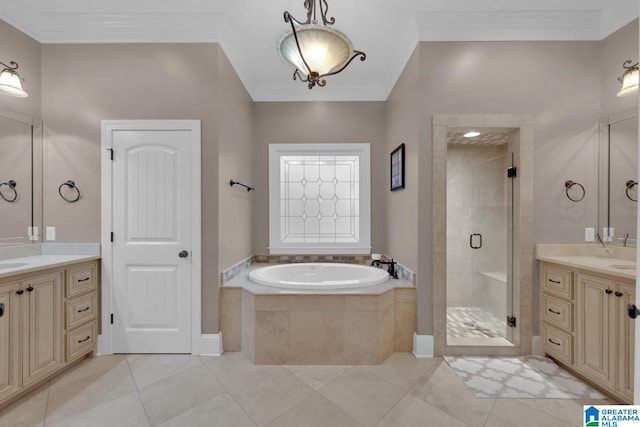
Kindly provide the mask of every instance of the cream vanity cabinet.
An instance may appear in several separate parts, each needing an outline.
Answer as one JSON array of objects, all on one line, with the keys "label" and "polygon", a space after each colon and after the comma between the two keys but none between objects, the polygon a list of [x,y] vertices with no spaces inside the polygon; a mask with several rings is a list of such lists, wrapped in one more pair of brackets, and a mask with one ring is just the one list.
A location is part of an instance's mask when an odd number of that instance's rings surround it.
[{"label": "cream vanity cabinet", "polygon": [[61,268],[45,269],[35,272],[0,279],[0,405],[85,356],[94,352],[97,334],[97,284],[98,260]]},{"label": "cream vanity cabinet", "polygon": [[545,353],[624,403],[633,403],[634,321],[627,316],[626,305],[635,301],[635,284],[633,280],[575,269],[545,262],[540,263],[540,276],[542,295],[541,307],[542,329],[542,348]]}]

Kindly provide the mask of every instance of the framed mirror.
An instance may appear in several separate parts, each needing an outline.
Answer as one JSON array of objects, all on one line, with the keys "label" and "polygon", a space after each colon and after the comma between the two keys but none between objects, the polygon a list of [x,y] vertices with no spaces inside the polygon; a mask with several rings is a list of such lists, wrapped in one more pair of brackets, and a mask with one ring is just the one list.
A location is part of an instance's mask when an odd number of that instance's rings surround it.
[{"label": "framed mirror", "polygon": [[10,246],[37,243],[41,242],[39,234],[33,237],[29,235],[29,230],[36,226],[40,232],[42,228],[42,148],[43,130],[41,121],[37,119],[0,109],[0,218],[0,246]]},{"label": "framed mirror", "polygon": [[606,242],[616,245],[636,246],[637,234],[638,166],[638,117],[636,109],[618,114],[609,116],[601,121],[600,129],[599,214],[599,232]]}]

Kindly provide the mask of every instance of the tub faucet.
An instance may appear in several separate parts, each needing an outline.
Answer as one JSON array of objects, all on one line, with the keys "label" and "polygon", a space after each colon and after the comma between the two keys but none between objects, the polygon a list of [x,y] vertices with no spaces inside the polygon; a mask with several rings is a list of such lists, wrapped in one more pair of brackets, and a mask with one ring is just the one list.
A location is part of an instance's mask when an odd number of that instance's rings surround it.
[{"label": "tub faucet", "polygon": [[381,264],[388,265],[387,271],[392,278],[397,279],[398,279],[398,275],[395,266],[397,264],[392,257],[390,261],[373,260],[371,263],[372,266],[380,267]]}]

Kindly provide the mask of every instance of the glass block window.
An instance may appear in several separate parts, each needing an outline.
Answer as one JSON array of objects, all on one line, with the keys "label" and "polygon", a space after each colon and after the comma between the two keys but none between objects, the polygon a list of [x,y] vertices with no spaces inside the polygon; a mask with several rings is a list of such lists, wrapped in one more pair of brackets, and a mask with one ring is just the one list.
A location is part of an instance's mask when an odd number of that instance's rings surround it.
[{"label": "glass block window", "polygon": [[270,170],[270,187],[270,253],[312,253],[327,254],[368,253],[370,249],[369,155],[368,144],[329,144],[325,145],[307,144],[271,144],[270,149]]}]

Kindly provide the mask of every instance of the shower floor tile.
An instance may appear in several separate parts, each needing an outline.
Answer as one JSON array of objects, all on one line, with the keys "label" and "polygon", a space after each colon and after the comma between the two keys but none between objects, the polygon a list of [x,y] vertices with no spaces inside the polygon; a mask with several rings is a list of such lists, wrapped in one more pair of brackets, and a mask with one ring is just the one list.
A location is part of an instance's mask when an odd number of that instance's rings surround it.
[{"label": "shower floor tile", "polygon": [[505,320],[497,318],[495,315],[480,308],[472,307],[447,307],[447,338],[452,339],[464,337],[467,338],[497,338],[504,337],[505,326]]}]

